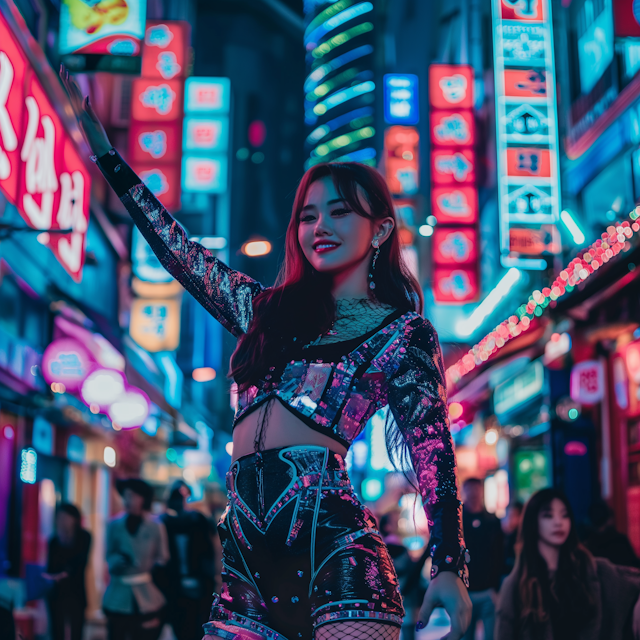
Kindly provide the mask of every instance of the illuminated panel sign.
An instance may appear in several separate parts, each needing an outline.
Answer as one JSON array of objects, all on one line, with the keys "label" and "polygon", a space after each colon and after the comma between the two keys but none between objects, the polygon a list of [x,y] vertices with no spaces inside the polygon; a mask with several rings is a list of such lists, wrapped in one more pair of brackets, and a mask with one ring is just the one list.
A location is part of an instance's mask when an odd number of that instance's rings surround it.
[{"label": "illuminated panel sign", "polygon": [[442,304],[464,304],[478,300],[479,292],[477,270],[476,268],[464,268],[436,267],[433,271],[433,278],[434,296],[437,301]]},{"label": "illuminated panel sign", "polygon": [[140,59],[142,44],[145,32],[146,0],[63,0],[60,6],[59,52],[65,64],[75,71],[107,71],[136,73],[140,72]]},{"label": "illuminated panel sign", "polygon": [[178,348],[180,335],[180,320],[181,306],[179,298],[167,299],[150,299],[138,298],[133,301],[131,309],[130,336],[141,346],[149,352],[172,351]]},{"label": "illuminated panel sign", "polygon": [[478,203],[477,190],[473,187],[463,187],[452,186],[448,187],[432,187],[432,213],[437,219],[439,224],[456,225],[472,225],[478,223]]},{"label": "illuminated panel sign", "polygon": [[476,141],[473,102],[474,75],[470,66],[434,64],[429,69],[430,126],[431,148],[431,211],[438,221],[432,241],[433,285],[434,299],[441,304],[462,304],[475,301],[478,297],[478,200],[476,184],[476,157],[473,147]]},{"label": "illuminated panel sign", "polygon": [[476,229],[472,227],[456,228],[450,228],[437,226],[433,235],[433,247],[432,251],[434,264],[446,266],[465,265],[472,265],[477,261],[478,255],[477,251],[478,241]]},{"label": "illuminated panel sign", "polygon": [[419,174],[418,157],[419,135],[418,130],[413,127],[396,126],[388,127],[385,133],[385,140],[384,144],[386,173],[388,186],[393,195],[404,196],[410,196],[416,194],[419,188]]},{"label": "illuminated panel sign", "polygon": [[132,120],[149,122],[162,121],[175,121],[182,117],[183,84],[182,80],[160,80],[141,78],[133,81],[132,92],[131,114]]},{"label": "illuminated panel sign", "polygon": [[186,192],[196,192],[214,194],[221,194],[227,191],[229,120],[228,115],[230,107],[230,82],[228,78],[204,77],[194,77],[187,79],[185,87],[184,110],[187,115],[184,121],[183,137],[182,190]]},{"label": "illuminated panel sign", "polygon": [[410,74],[388,74],[384,76],[384,117],[386,122],[390,124],[407,125],[413,125],[418,124],[419,120],[418,85],[418,76]]},{"label": "illuminated panel sign", "polygon": [[150,190],[163,204],[170,211],[175,211],[180,209],[180,163],[156,164],[140,164],[132,162],[132,168]]},{"label": "illuminated panel sign", "polygon": [[225,114],[229,113],[230,103],[230,80],[227,78],[208,78],[192,77],[187,79],[185,87],[185,113],[198,113]]},{"label": "illuminated panel sign", "polygon": [[183,158],[183,189],[189,192],[218,193],[224,193],[226,190],[227,176],[227,158],[217,158],[195,157],[187,156]]},{"label": "illuminated panel sign", "polygon": [[201,117],[187,116],[184,120],[184,151],[201,151],[205,153],[226,153],[227,149],[228,139],[229,121],[227,117]]},{"label": "illuminated panel sign", "polygon": [[475,119],[471,110],[461,110],[457,111],[441,110],[433,110],[431,113],[430,123],[431,137],[432,144],[440,146],[473,146],[475,143]]},{"label": "illuminated panel sign", "polygon": [[63,235],[43,233],[38,237],[41,243],[48,246],[65,269],[77,281],[81,280],[84,261],[86,233],[89,220],[90,190],[90,176],[65,130],[41,84],[18,43],[13,37],[10,27],[0,14],[0,188],[30,226],[40,230],[72,229],[71,233]]},{"label": "illuminated panel sign", "polygon": [[186,76],[188,59],[188,46],[190,38],[190,24],[185,21],[147,21],[142,60],[142,77],[168,80]]},{"label": "illuminated panel sign", "polygon": [[133,121],[129,130],[129,159],[133,162],[154,162],[159,161],[168,162],[177,162],[181,155],[181,136],[180,123],[137,122]]},{"label": "illuminated panel sign", "polygon": [[[494,58],[498,163],[497,173],[499,194],[501,259],[503,266],[530,269],[542,269],[547,265],[540,255],[560,251],[560,245],[554,241],[544,242],[547,234],[542,225],[553,226],[558,222],[560,205],[556,99],[550,5],[548,0],[493,0]],[[533,249],[539,249],[540,253],[534,254]]]},{"label": "illuminated panel sign", "polygon": [[473,105],[473,71],[471,67],[466,65],[453,65],[435,64],[430,66],[429,75],[429,97],[432,108],[437,109],[471,109]]}]

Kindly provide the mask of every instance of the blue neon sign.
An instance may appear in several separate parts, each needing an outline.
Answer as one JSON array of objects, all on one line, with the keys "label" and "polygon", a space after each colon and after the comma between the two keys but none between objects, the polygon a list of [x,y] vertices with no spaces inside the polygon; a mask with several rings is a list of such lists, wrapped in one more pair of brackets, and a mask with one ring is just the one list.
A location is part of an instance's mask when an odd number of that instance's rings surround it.
[{"label": "blue neon sign", "polygon": [[384,116],[385,120],[388,124],[411,125],[416,125],[419,121],[418,76],[411,74],[386,74],[384,77]]}]

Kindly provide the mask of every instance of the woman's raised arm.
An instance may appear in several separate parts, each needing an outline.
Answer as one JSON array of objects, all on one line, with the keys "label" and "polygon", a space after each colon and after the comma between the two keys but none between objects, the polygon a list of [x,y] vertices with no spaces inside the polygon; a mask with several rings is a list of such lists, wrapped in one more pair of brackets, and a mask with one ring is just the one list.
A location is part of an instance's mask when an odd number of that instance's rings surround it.
[{"label": "woman's raised arm", "polygon": [[419,618],[419,625],[425,626],[434,607],[445,606],[453,625],[445,640],[457,640],[462,637],[470,621],[471,604],[463,582],[467,584],[467,567],[468,557],[463,537],[461,503],[458,496],[453,445],[449,427],[443,360],[436,332],[428,321],[422,320],[422,325],[415,328],[403,358],[395,374],[390,378],[388,396],[389,407],[408,448],[429,523],[432,562],[431,581]]},{"label": "woman's raised arm", "polygon": [[263,286],[249,277],[228,267],[201,245],[188,239],[186,232],[156,198],[113,148],[100,121],[87,98],[83,98],[77,84],[62,66],[60,76],[69,95],[77,120],[103,174],[127,209],[133,220],[167,271],[180,282],[189,293],[232,333],[238,336],[246,331],[252,318],[254,297],[264,290]]}]

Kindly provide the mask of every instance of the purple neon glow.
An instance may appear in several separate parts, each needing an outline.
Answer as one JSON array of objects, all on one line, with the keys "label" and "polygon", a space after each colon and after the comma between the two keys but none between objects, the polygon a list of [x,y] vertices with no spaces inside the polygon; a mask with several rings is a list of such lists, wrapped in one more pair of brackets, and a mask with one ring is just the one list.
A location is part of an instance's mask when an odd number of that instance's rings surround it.
[{"label": "purple neon glow", "polygon": [[75,339],[68,338],[53,341],[45,350],[42,362],[42,370],[44,378],[48,384],[57,383],[63,383],[68,391],[78,391],[90,372],[94,363],[85,347]]},{"label": "purple neon glow", "polygon": [[81,388],[81,395],[82,399],[88,406],[97,405],[105,412],[110,405],[121,397],[126,392],[126,382],[124,376],[118,371],[110,369],[95,369],[84,381]]}]

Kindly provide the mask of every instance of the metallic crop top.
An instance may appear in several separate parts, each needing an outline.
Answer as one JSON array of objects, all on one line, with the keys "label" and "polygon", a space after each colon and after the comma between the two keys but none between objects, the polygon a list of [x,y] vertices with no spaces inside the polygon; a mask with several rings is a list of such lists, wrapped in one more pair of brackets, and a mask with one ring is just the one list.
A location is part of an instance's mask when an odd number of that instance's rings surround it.
[{"label": "metallic crop top", "polygon": [[[449,427],[442,355],[436,333],[431,324],[415,312],[409,312],[391,321],[335,362],[292,360],[283,367],[273,367],[258,385],[252,387],[239,398],[234,425],[252,410],[270,399],[277,399],[311,428],[330,437],[347,448],[362,431],[375,412],[387,406],[407,446],[429,522],[431,534],[432,577],[440,571],[453,571],[466,581],[468,556],[463,541],[461,510],[456,481],[454,452]],[[184,230],[115,151],[111,151],[98,160],[99,167],[167,271],[233,335],[239,336],[246,331],[253,317],[253,299],[264,290],[263,286],[246,275],[230,269],[199,244],[189,240]]]}]

